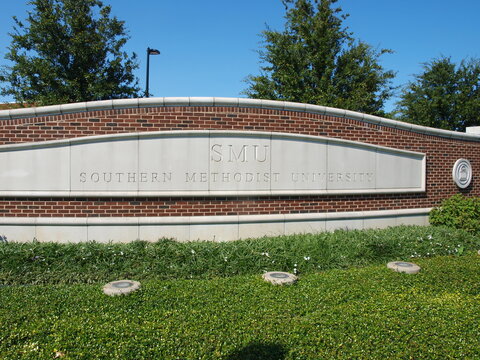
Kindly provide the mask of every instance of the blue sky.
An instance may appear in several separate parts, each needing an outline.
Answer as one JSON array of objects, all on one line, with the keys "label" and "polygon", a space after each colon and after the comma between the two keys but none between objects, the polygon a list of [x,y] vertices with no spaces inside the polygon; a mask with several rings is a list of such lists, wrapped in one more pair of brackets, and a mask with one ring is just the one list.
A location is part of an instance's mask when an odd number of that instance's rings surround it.
[{"label": "blue sky", "polygon": [[[258,74],[260,65],[257,51],[261,44],[260,32],[268,25],[271,29],[282,30],[284,22],[284,8],[280,0],[182,0],[104,0],[104,4],[110,4],[114,15],[125,21],[131,37],[125,49],[138,54],[140,66],[137,72],[141,88],[145,86],[146,47],[161,50],[161,55],[150,57],[150,92],[155,96],[205,96],[242,97],[241,92],[247,86],[243,81],[248,74]],[[441,55],[450,56],[457,62],[464,58],[475,57],[480,58],[480,28],[477,23],[480,12],[480,0],[460,0],[454,3],[450,0],[339,0],[338,4],[350,16],[346,22],[354,36],[378,48],[390,48],[396,53],[382,56],[382,65],[397,72],[395,85],[402,85],[413,79],[412,75],[421,72],[423,63]],[[7,63],[3,58],[11,41],[7,33],[12,31],[14,15],[21,19],[26,18],[27,0],[3,1],[0,16],[0,66]],[[396,99],[392,99],[386,106],[387,111],[391,110]],[[0,97],[0,102],[13,100]]]}]

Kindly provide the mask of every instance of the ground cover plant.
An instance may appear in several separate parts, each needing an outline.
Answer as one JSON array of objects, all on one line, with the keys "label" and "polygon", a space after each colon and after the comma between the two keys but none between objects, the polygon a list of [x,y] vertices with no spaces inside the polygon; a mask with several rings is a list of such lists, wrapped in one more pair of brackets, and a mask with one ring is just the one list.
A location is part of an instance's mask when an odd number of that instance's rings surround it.
[{"label": "ground cover plant", "polygon": [[24,286],[8,286],[0,288],[0,359],[223,359],[316,359],[480,359],[480,285],[479,258],[474,252],[461,256],[441,256],[414,259],[423,269],[418,275],[399,274],[387,269],[385,264],[301,274],[296,285],[281,287],[262,282],[260,274],[201,280],[145,280],[141,290],[127,296],[108,297],[101,292],[101,284],[67,284]]},{"label": "ground cover plant", "polygon": [[478,234],[480,231],[480,197],[468,197],[461,194],[457,194],[447,199],[443,200],[440,206],[433,209],[430,213],[429,222],[433,225],[438,225],[461,229]]},{"label": "ground cover plant", "polygon": [[407,260],[442,255],[457,255],[480,248],[479,238],[466,231],[440,227],[401,226],[382,230],[340,231],[310,235],[297,235],[236,241],[224,243],[202,242],[181,243],[164,239],[154,243],[138,241],[125,244],[103,244],[92,242],[75,244],[42,243],[38,242],[22,243],[0,242],[0,285],[51,284],[73,284],[107,282],[123,278],[131,278],[136,280],[159,279],[206,279],[231,276],[260,274],[265,271],[285,271],[301,274],[313,273],[330,269],[339,269],[385,263],[394,260]]}]

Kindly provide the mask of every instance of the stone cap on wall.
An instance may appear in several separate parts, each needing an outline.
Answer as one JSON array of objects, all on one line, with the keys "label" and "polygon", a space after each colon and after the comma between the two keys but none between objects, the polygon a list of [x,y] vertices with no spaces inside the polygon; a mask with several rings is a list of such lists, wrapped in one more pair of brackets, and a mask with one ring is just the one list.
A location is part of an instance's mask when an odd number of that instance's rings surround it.
[{"label": "stone cap on wall", "polygon": [[45,116],[60,115],[92,111],[137,108],[176,106],[201,106],[224,107],[255,108],[303,112],[345,118],[388,127],[422,134],[462,140],[480,141],[480,134],[465,133],[427,127],[347,110],[308,104],[282,101],[240,98],[210,97],[157,97],[153,98],[121,99],[96,101],[26,108],[18,109],[0,110],[0,121],[7,120]]},{"label": "stone cap on wall", "polygon": [[480,135],[480,126],[473,126],[471,127],[466,127],[466,133],[471,134],[475,134]]}]

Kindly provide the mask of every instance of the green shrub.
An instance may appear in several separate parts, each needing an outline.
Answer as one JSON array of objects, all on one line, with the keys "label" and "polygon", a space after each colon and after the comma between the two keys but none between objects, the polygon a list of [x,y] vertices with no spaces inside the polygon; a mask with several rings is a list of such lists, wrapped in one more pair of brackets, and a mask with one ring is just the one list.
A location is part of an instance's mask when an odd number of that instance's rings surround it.
[{"label": "green shrub", "polygon": [[164,239],[154,242],[135,241],[130,243],[105,244],[92,242],[64,244],[35,242],[25,243],[0,243],[0,285],[99,283],[125,278],[130,278],[142,281],[148,279],[205,279],[258,274],[264,271],[285,271],[303,274],[332,269],[342,269],[383,263],[395,260],[450,255],[459,255],[478,250],[480,238],[464,230],[444,227],[399,226],[386,229],[357,230],[351,231],[339,230],[331,233],[305,234],[217,243],[213,242],[180,242]]},{"label": "green shrub", "polygon": [[430,216],[430,224],[435,225],[443,225],[449,227],[466,230],[470,232],[477,233],[480,231],[480,198],[476,197],[467,197],[460,194],[457,194],[448,199],[444,200],[441,205],[442,206],[432,209]]}]

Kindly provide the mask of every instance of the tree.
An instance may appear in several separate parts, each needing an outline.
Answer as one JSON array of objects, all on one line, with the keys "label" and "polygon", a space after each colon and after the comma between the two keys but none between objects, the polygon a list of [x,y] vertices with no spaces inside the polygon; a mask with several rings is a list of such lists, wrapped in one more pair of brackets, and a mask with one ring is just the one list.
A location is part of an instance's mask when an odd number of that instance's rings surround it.
[{"label": "tree", "polygon": [[286,22],[284,31],[280,32],[269,29],[262,32],[264,47],[259,52],[261,62],[266,65],[261,67],[261,75],[254,76],[250,75],[247,79],[249,86],[244,92],[248,97],[301,102],[343,108],[373,114],[383,114],[382,110],[384,103],[392,94],[391,80],[394,76],[393,71],[385,71],[379,63],[380,56],[392,51],[384,49],[377,51],[364,42],[355,40],[352,35],[342,23],[349,16],[341,13],[341,8],[332,6],[338,0],[286,0]]},{"label": "tree", "polygon": [[449,57],[442,57],[423,64],[424,72],[415,76],[415,80],[407,85],[404,89],[397,104],[397,111],[401,120],[426,126],[459,131],[465,131],[466,126],[480,125],[480,62],[477,58],[469,61],[463,60],[457,67]]},{"label": "tree", "polygon": [[8,84],[1,88],[1,95],[12,95],[17,102],[42,105],[129,97],[136,96],[138,92],[138,82],[132,71],[138,67],[135,53],[130,56],[121,49],[128,39],[123,21],[119,21],[116,17],[110,17],[110,6],[104,6],[100,0],[33,0],[28,3],[34,8],[27,14],[26,25],[15,17],[14,33],[9,34],[12,40],[5,58],[13,62],[13,66],[3,66],[0,72],[0,81]]}]

